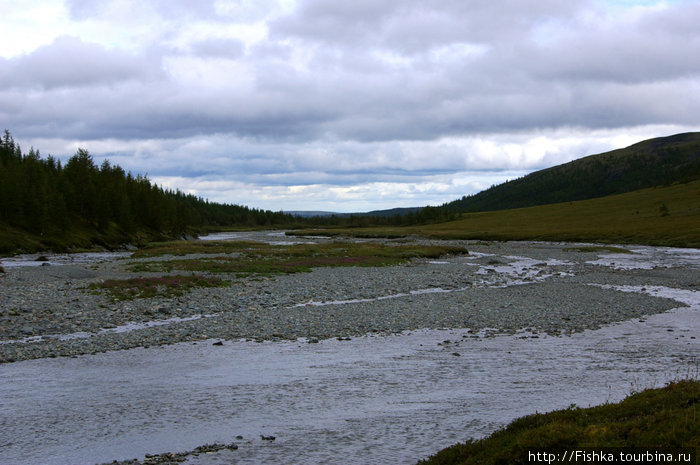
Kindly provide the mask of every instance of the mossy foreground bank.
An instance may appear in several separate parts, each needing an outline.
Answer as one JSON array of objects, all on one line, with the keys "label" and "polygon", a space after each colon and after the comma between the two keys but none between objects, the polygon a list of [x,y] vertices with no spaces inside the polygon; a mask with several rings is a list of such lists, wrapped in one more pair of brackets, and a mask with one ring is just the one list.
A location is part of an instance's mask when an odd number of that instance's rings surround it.
[{"label": "mossy foreground bank", "polygon": [[[587,408],[572,407],[544,414],[535,414],[520,418],[485,439],[458,444],[443,450],[418,465],[516,464],[537,462],[537,452],[541,458],[548,458],[551,463],[565,463],[564,452],[573,463],[572,451],[591,454],[596,450],[605,454],[596,461],[587,460],[587,463],[610,463],[607,459],[614,458],[616,463],[622,463],[619,453],[623,453],[622,459],[628,458],[628,454],[639,454],[647,450],[661,454],[652,463],[697,463],[697,454],[700,447],[700,382],[693,380],[674,382],[663,388],[647,390],[631,395],[619,403]],[[669,453],[673,454],[672,461],[668,461]],[[580,462],[584,461],[584,456],[579,454]]]}]

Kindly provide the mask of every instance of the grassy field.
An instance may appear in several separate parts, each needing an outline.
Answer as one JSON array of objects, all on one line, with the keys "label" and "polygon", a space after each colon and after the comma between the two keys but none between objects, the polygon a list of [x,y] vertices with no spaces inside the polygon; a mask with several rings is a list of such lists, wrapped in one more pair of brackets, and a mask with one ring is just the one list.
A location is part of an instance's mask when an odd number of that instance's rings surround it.
[{"label": "grassy field", "polygon": [[[534,463],[530,458],[529,452],[562,453],[575,450],[611,448],[635,448],[624,450],[629,453],[645,449],[660,450],[676,449],[697,454],[700,447],[700,381],[688,380],[670,384],[664,388],[647,390],[630,396],[619,403],[587,408],[573,407],[544,414],[534,414],[516,420],[506,427],[481,440],[471,441],[444,449],[429,459],[419,462],[419,465],[479,465]],[[619,456],[620,449],[615,449]]]},{"label": "grassy field", "polygon": [[299,234],[345,234],[364,237],[400,237],[414,234],[443,239],[520,240],[571,241],[612,243],[627,243],[687,247],[700,247],[700,180],[689,183],[641,190],[629,193],[588,200],[508,210],[466,214],[457,221],[419,226],[315,230],[300,231]]}]

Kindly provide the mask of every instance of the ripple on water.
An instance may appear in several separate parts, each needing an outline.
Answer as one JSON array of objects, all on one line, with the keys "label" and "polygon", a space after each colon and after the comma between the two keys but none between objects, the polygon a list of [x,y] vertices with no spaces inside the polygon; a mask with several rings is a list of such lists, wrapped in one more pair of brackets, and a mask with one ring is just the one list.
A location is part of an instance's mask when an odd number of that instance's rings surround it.
[{"label": "ripple on water", "polygon": [[[659,385],[697,366],[698,341],[690,336],[700,333],[697,298],[693,306],[572,336],[528,338],[523,335],[474,338],[466,331],[417,331],[400,335],[355,338],[351,341],[324,340],[317,344],[294,342],[229,342],[216,347],[210,342],[123,351],[79,357],[27,361],[4,366],[0,378],[3,401],[1,455],[11,463],[86,464],[139,457],[149,453],[192,450],[201,444],[239,442],[239,450],[199,456],[194,463],[212,465],[234,459],[236,463],[322,463],[326,462],[365,463],[369,457],[381,463],[413,463],[447,445],[473,437],[481,437],[520,415],[566,407],[573,403],[583,406],[618,400],[634,389]],[[260,440],[260,435],[276,435],[274,442]]]},{"label": "ripple on water", "polygon": [[[224,463],[345,463],[413,463],[443,447],[471,437],[481,437],[519,416],[575,405],[585,406],[619,400],[631,391],[661,385],[671,379],[697,374],[700,292],[656,286],[606,286],[620,292],[636,292],[676,299],[690,307],[565,337],[521,333],[514,336],[480,337],[465,331],[419,331],[390,336],[361,337],[348,341],[326,340],[314,345],[300,342],[231,342],[212,347],[212,341],[106,353],[83,357],[35,360],[4,365],[0,371],[0,391],[3,395],[0,417],[0,456],[10,464],[91,464],[164,452],[191,450],[205,443],[239,443],[239,449],[190,458],[188,464],[213,465]],[[698,266],[698,252],[639,248],[632,260],[638,265],[658,260],[663,267],[695,260],[691,268]],[[540,261],[521,257],[506,257],[511,263],[493,265],[513,283],[525,278],[537,280]],[[546,266],[571,266],[567,262],[546,262]],[[459,292],[432,288],[413,292]],[[274,442],[260,440],[260,435],[276,435]],[[467,266],[480,255],[460,259]],[[345,301],[319,302],[342,305]]]}]

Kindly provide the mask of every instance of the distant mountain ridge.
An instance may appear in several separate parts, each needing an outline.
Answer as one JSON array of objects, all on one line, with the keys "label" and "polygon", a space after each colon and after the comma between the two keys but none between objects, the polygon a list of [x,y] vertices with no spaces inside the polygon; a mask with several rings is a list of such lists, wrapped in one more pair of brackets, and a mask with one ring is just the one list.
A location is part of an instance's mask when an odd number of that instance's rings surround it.
[{"label": "distant mountain ridge", "polygon": [[386,217],[397,215],[404,215],[421,211],[425,207],[407,207],[403,208],[395,208],[383,210],[376,210],[365,212],[346,213],[325,211],[284,211],[284,213],[304,218],[337,216],[338,217],[363,216]]},{"label": "distant mountain ridge", "polygon": [[383,210],[375,210],[364,213],[365,215],[379,217],[387,217],[397,215],[407,215],[413,213],[417,213],[421,211],[424,207],[398,207],[400,208],[395,208]]},{"label": "distant mountain ridge", "polygon": [[444,204],[442,208],[455,212],[491,211],[581,200],[634,191],[645,188],[689,182],[700,178],[700,132],[693,132],[646,140],[624,148],[582,158],[560,165],[534,172],[521,178],[497,185],[473,195]]},{"label": "distant mountain ridge", "polygon": [[309,210],[293,211],[286,211],[285,209],[284,213],[286,214],[295,216],[303,218],[322,217],[336,216],[341,215],[349,215],[349,214],[333,212],[329,211],[313,211]]}]

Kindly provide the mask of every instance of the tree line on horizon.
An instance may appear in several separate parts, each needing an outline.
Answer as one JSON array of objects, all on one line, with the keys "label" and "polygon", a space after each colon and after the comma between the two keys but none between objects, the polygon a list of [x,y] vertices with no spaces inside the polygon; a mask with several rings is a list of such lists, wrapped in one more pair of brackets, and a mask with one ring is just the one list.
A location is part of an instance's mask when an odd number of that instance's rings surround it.
[{"label": "tree line on horizon", "polygon": [[6,129],[0,140],[0,223],[43,237],[65,236],[75,233],[76,225],[82,225],[82,229],[110,235],[106,242],[131,238],[140,233],[152,237],[160,235],[175,237],[210,229],[234,227],[272,227],[277,228],[399,226],[436,223],[453,220],[468,212],[496,210],[586,199],[679,182],[687,182],[700,178],[700,133],[689,133],[643,141],[627,148],[588,157],[536,172],[439,206],[360,214],[305,217],[236,205],[216,203],[178,190],[165,189],[154,184],[145,176],[131,174],[105,160],[98,167],[87,150],[80,149],[65,164],[50,155],[44,159],[33,147],[25,155]]},{"label": "tree line on horizon", "polygon": [[175,235],[207,227],[238,225],[251,227],[295,222],[296,218],[287,214],[235,205],[213,203],[193,195],[155,185],[145,176],[128,174],[120,167],[105,160],[98,167],[89,152],[81,148],[64,165],[51,155],[43,159],[38,150],[32,148],[25,155],[7,130],[0,141],[0,222],[39,235],[59,234],[68,231],[73,223],[83,223],[101,232],[115,227],[128,235],[144,230]]},{"label": "tree line on horizon", "polygon": [[175,237],[208,229],[231,227],[301,227],[320,226],[360,227],[386,225],[399,226],[444,221],[454,218],[454,213],[439,207],[425,207],[403,214],[381,215],[359,214],[304,218],[285,213],[214,202],[177,190],[165,189],[151,182],[147,177],[130,173],[106,160],[98,166],[87,150],[79,149],[65,164],[51,155],[44,158],[33,147],[25,154],[6,129],[0,141],[0,223],[43,237],[63,236],[82,228],[126,240],[138,233],[147,233],[151,236],[160,234]]}]

